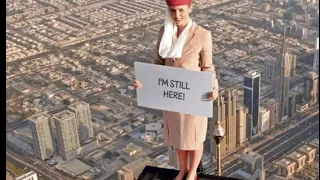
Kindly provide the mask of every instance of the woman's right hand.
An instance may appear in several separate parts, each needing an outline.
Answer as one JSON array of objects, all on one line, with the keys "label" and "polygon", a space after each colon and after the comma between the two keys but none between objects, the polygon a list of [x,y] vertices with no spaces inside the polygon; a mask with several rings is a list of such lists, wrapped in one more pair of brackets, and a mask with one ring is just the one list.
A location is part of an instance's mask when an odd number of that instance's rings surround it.
[{"label": "woman's right hand", "polygon": [[140,82],[136,80],[135,79],[133,85],[135,89],[140,89],[142,86]]}]

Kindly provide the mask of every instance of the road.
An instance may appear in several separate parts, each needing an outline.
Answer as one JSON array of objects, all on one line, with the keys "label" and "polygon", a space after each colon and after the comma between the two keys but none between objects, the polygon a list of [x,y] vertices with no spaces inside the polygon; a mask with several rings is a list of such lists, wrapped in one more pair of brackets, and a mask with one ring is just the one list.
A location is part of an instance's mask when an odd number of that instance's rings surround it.
[{"label": "road", "polygon": [[21,169],[23,169],[26,167],[33,170],[40,175],[39,175],[41,179],[46,180],[71,180],[70,178],[66,178],[65,175],[64,175],[60,173],[43,166],[32,158],[31,158],[26,155],[21,155],[16,152],[12,151],[9,145],[10,144],[7,144],[6,153],[6,160],[13,164],[17,167]]},{"label": "road", "polygon": [[[312,136],[308,136],[305,134],[302,136],[297,137],[301,139],[300,143],[298,143],[290,139],[286,145],[287,145],[284,149],[282,145],[282,150],[279,146],[275,147],[277,149],[273,150],[277,153],[275,154],[269,154],[266,156],[265,163],[265,169],[267,169],[271,167],[275,162],[282,158],[282,156],[289,154],[295,151],[301,147],[301,146],[307,142],[308,142],[319,136],[319,132],[316,130],[314,134],[314,130],[312,130]],[[320,123],[317,123],[317,127],[319,124]]]},{"label": "road", "polygon": [[166,153],[168,151],[168,147],[166,146],[164,146],[157,149],[157,150],[150,154],[149,155],[150,158],[153,159],[162,154]]},{"label": "road", "polygon": [[[308,138],[312,136],[316,136],[319,132],[319,114],[312,117],[300,123],[300,124],[286,132],[275,137],[269,141],[262,144],[254,148],[252,150],[264,156],[265,163],[265,167],[268,167],[274,163],[279,160],[290,152],[289,150],[294,149],[301,146],[301,143],[305,142]],[[243,167],[243,163],[238,163],[238,160],[234,160],[228,164],[223,167],[223,176],[227,176],[236,171],[238,168]],[[211,168],[206,170],[206,173],[211,174],[216,170]]]},{"label": "road", "polygon": [[26,163],[19,159],[14,157],[15,156],[12,156],[8,153],[6,153],[6,160],[7,160],[11,163],[15,165],[16,167],[20,169],[24,169],[26,167],[33,170],[34,171],[38,174],[39,178],[39,179],[48,180],[52,180],[59,179],[59,178],[52,176],[53,177],[48,176],[45,172],[44,174],[40,169],[36,168],[33,166]]}]

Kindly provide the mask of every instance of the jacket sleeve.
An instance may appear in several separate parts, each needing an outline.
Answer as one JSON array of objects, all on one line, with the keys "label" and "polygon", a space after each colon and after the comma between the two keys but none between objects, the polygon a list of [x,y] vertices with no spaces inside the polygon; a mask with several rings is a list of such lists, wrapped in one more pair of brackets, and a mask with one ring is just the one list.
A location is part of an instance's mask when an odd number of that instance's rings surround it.
[{"label": "jacket sleeve", "polygon": [[160,56],[159,53],[159,48],[160,44],[164,31],[164,27],[163,25],[160,29],[157,42],[156,47],[156,55],[157,55],[155,60],[154,63],[155,64],[161,65],[165,65],[165,59]]},{"label": "jacket sleeve", "polygon": [[201,71],[212,72],[213,74],[213,86],[214,90],[218,90],[219,89],[218,85],[218,81],[216,77],[215,66],[214,68],[212,57],[212,37],[211,32],[206,32],[204,38],[204,42],[203,47],[200,53],[200,61]]}]

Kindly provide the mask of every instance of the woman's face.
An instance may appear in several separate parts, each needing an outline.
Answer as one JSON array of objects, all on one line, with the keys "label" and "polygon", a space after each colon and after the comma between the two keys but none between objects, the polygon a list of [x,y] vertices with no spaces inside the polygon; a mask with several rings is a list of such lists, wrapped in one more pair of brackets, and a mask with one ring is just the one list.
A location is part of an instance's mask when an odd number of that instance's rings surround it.
[{"label": "woman's face", "polygon": [[187,24],[189,21],[189,15],[192,10],[192,9],[191,5],[183,5],[179,6],[173,6],[169,7],[170,14],[173,21],[177,26],[182,26],[187,25]]}]

